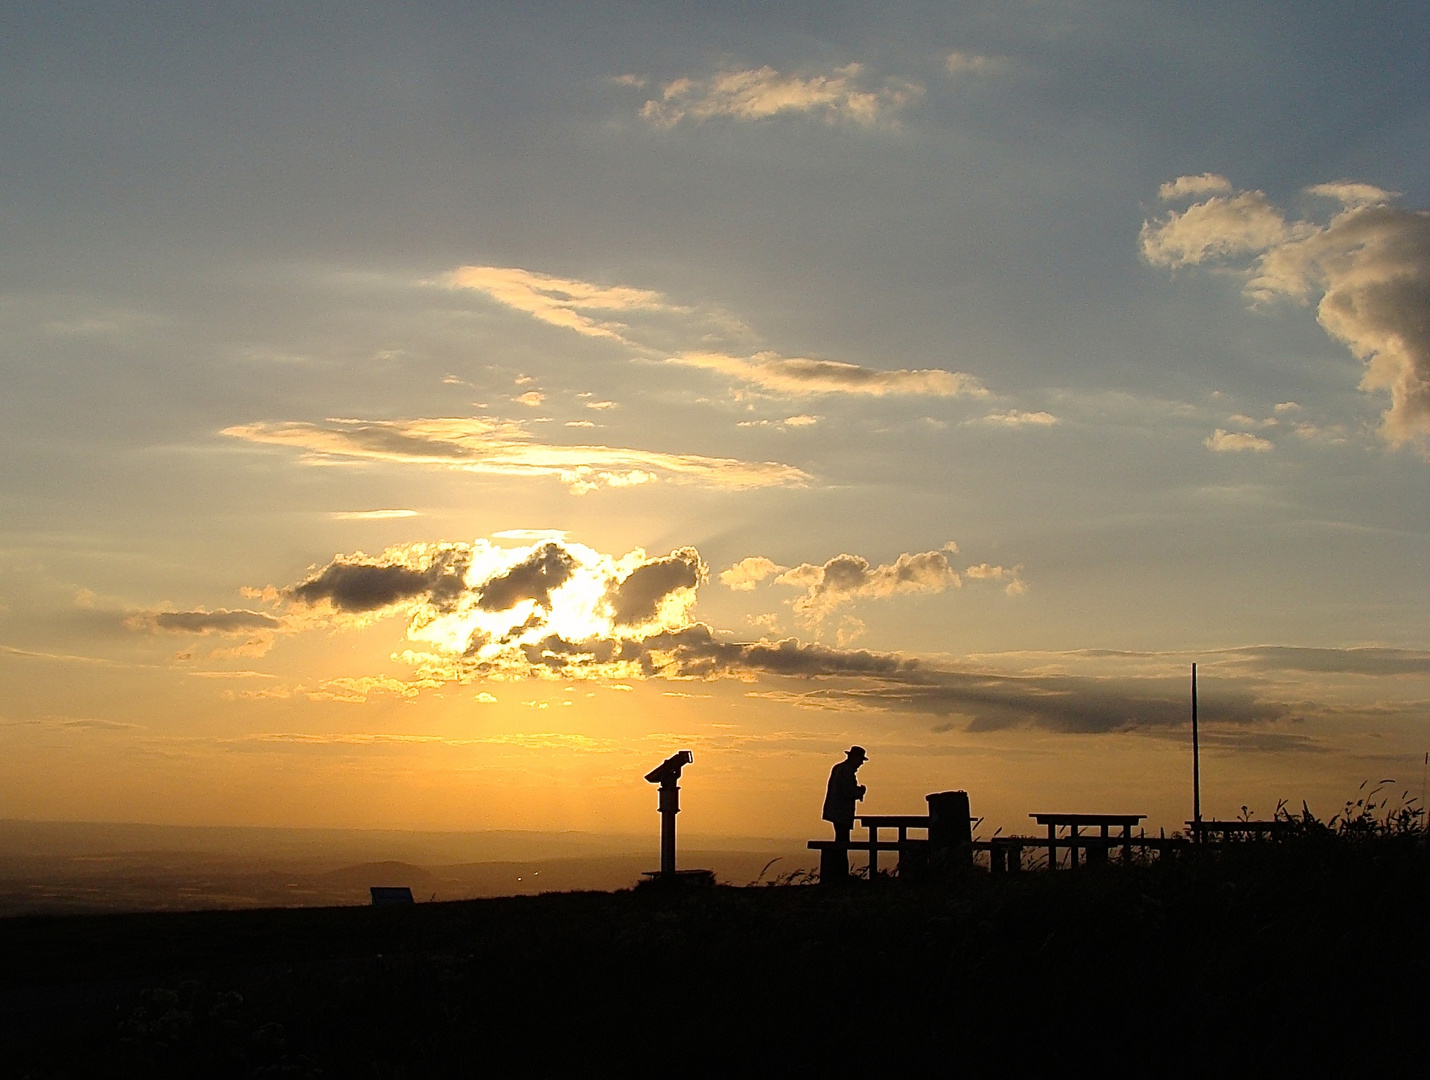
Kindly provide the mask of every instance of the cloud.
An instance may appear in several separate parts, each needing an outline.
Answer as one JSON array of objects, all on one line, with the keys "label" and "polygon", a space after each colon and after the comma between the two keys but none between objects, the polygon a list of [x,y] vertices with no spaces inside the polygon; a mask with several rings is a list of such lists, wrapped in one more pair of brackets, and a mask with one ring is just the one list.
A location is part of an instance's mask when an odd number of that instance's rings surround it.
[{"label": "cloud", "polygon": [[[1012,675],[952,667],[916,666],[897,669],[889,675],[857,685],[830,686],[790,696],[791,704],[815,708],[859,708],[958,717],[963,722],[942,728],[984,732],[1029,727],[1069,734],[1094,734],[1118,731],[1163,731],[1185,727],[1188,721],[1187,691],[1179,678],[1104,678],[1069,675]],[[1201,694],[1206,723],[1216,727],[1266,725],[1287,719],[1291,711],[1283,704],[1261,700],[1250,687],[1222,685]]]},{"label": "cloud", "polygon": [[[611,588],[606,597],[618,626],[637,626],[657,620],[671,595],[684,590],[691,593],[689,600],[693,602],[693,590],[708,579],[708,569],[695,548],[683,547],[668,556],[643,563]],[[679,613],[668,613],[665,618],[680,618]]]},{"label": "cloud", "polygon": [[381,609],[423,597],[438,607],[451,604],[464,589],[464,575],[470,559],[460,547],[439,544],[435,550],[426,545],[415,545],[402,551],[401,559],[370,560],[360,555],[336,559],[288,591],[287,595],[305,605],[314,605],[326,600],[340,613],[363,613]]},{"label": "cloud", "polygon": [[539,391],[527,391],[513,398],[514,402],[530,407],[535,407],[540,405],[545,399],[545,395]]},{"label": "cloud", "polygon": [[[639,549],[617,557],[572,542],[548,539],[510,549],[482,539],[465,544],[404,544],[372,557],[358,553],[336,557],[329,566],[398,567],[420,577],[378,581],[388,592],[359,591],[351,611],[402,594],[409,615],[406,638],[423,646],[392,656],[415,669],[408,678],[384,674],[350,676],[301,686],[270,686],[240,695],[258,698],[302,697],[356,703],[378,695],[410,700],[429,688],[522,679],[597,680],[616,690],[643,679],[736,679],[763,683],[757,692],[798,707],[907,713],[946,719],[950,729],[992,731],[1021,727],[1068,733],[1183,731],[1188,717],[1182,656],[1097,650],[934,661],[893,653],[849,648],[862,629],[857,620],[842,620],[839,648],[794,639],[742,641],[689,619],[697,591],[707,578],[706,566],[694,547],[651,558]],[[1422,679],[1430,674],[1430,652],[1392,649],[1306,649],[1261,646],[1219,651],[1206,657],[1210,676],[1201,689],[1202,716],[1208,728],[1250,748],[1293,743],[1277,725],[1301,715],[1327,718],[1377,706],[1286,704],[1263,696],[1274,682],[1261,673],[1283,671]],[[905,591],[935,591],[956,581],[942,551],[906,555],[880,568],[851,556],[796,568],[797,582],[817,597],[880,596]],[[1018,569],[979,563],[966,571],[974,581],[1016,581]],[[331,599],[338,580],[324,569],[304,582],[325,581],[325,599]],[[1098,664],[1094,675],[1060,670],[1068,661]],[[504,588],[510,590],[511,607],[489,599]],[[464,567],[460,582],[432,587],[452,577]]]},{"label": "cloud", "polygon": [[199,634],[242,634],[260,630],[277,630],[283,626],[282,620],[266,613],[248,610],[217,609],[210,611],[155,611],[135,613],[124,620],[128,629],[156,632]]},{"label": "cloud", "polygon": [[1006,61],[1002,58],[956,51],[947,54],[944,67],[949,75],[988,73],[998,70],[1006,66]]},{"label": "cloud", "polygon": [[478,607],[486,611],[507,611],[524,600],[532,600],[536,606],[549,611],[552,604],[551,593],[569,579],[576,565],[575,560],[558,543],[550,542],[533,552],[529,557],[502,574],[489,580],[479,590]]},{"label": "cloud", "polygon": [[480,417],[388,420],[331,419],[324,423],[294,422],[261,422],[224,428],[222,434],[250,442],[287,446],[305,450],[315,460],[346,459],[421,465],[497,475],[557,478],[578,495],[602,488],[633,486],[661,479],[671,482],[698,484],[730,490],[803,485],[812,479],[800,469],[773,462],[755,462],[599,446],[561,446],[538,442],[519,424]]},{"label": "cloud", "polygon": [[1035,426],[1051,426],[1060,422],[1058,417],[1045,411],[1031,412],[1016,410],[990,413],[973,422],[1012,427]]},{"label": "cloud", "polygon": [[1306,190],[1308,194],[1335,199],[1348,206],[1386,203],[1397,197],[1400,193],[1387,191],[1371,184],[1347,181],[1341,181],[1310,186]]},{"label": "cloud", "polygon": [[439,279],[446,287],[480,292],[494,300],[549,324],[566,328],[586,336],[610,339],[631,345],[624,335],[627,327],[622,323],[596,317],[595,313],[640,311],[655,312],[684,312],[688,310],[671,304],[658,292],[621,286],[603,286],[575,279],[565,279],[513,267],[465,265]]},{"label": "cloud", "polygon": [[786,568],[762,556],[752,556],[741,560],[719,574],[719,579],[722,584],[734,591],[752,591],[758,583]]},{"label": "cloud", "polygon": [[1381,435],[1393,446],[1413,442],[1430,454],[1430,268],[1430,212],[1405,210],[1392,204],[1393,194],[1370,185],[1344,181],[1310,188],[1308,193],[1337,199],[1342,207],[1327,223],[1288,221],[1258,190],[1213,197],[1153,222],[1144,222],[1141,233],[1143,253],[1152,264],[1174,267],[1244,257],[1245,294],[1257,303],[1280,299],[1317,304],[1317,320],[1330,336],[1346,345],[1365,365],[1361,389],[1390,392],[1391,405],[1382,415]]},{"label": "cloud", "polygon": [[138,724],[100,719],[85,718],[61,721],[60,727],[109,731],[120,731],[142,728]]},{"label": "cloud", "polygon": [[1141,233],[1143,254],[1152,264],[1176,267],[1199,263],[1209,258],[1259,252],[1293,240],[1297,234],[1261,191],[1245,191],[1232,196],[1216,196],[1169,215],[1156,223],[1144,222]]},{"label": "cloud", "polygon": [[382,520],[406,518],[420,516],[418,511],[408,509],[381,509],[377,510],[341,512],[335,512],[330,515],[337,520]]},{"label": "cloud", "polygon": [[829,123],[844,121],[867,127],[893,121],[895,114],[922,96],[923,88],[908,81],[889,79],[872,88],[862,87],[863,66],[856,63],[829,72],[805,77],[781,73],[767,66],[756,69],[722,71],[707,79],[679,78],[663,85],[661,98],[646,101],[639,115],[660,129],[669,129],[685,120],[695,124],[721,116],[741,120],[760,120],[783,114],[816,114]]},{"label": "cloud", "polygon": [[1218,654],[1260,670],[1359,675],[1373,677],[1383,677],[1403,675],[1430,676],[1430,651],[1375,647],[1323,648],[1273,646],[1255,646],[1223,651]]},{"label": "cloud", "polygon": [[1243,451],[1264,452],[1272,450],[1275,446],[1267,439],[1246,432],[1231,432],[1218,428],[1203,441],[1203,445],[1216,452],[1236,452]]},{"label": "cloud", "polygon": [[806,624],[816,624],[841,605],[857,598],[881,598],[901,593],[935,593],[961,586],[961,580],[950,564],[943,550],[902,554],[891,564],[873,566],[861,556],[842,554],[820,565],[806,563],[785,572],[776,579],[776,583],[806,588],[806,595],[795,600],[793,606],[797,616]]},{"label": "cloud", "polygon": [[1175,181],[1164,183],[1159,187],[1159,198],[1165,201],[1179,200],[1186,197],[1207,194],[1218,194],[1232,191],[1232,185],[1228,179],[1216,174],[1205,173],[1195,176],[1190,175],[1178,177]]},{"label": "cloud", "polygon": [[772,352],[762,352],[748,358],[712,353],[685,353],[667,358],[666,362],[715,371],[778,393],[796,395],[837,393],[875,396],[898,395],[919,395],[945,397],[965,396],[982,397],[988,393],[972,375],[938,369],[906,370],[878,370],[837,361],[782,357]]},{"label": "cloud", "polygon": [[984,563],[967,567],[964,571],[964,576],[971,580],[1004,582],[1004,592],[1010,596],[1019,596],[1027,593],[1027,587],[1020,577],[1022,566],[1018,565],[1011,568]]}]

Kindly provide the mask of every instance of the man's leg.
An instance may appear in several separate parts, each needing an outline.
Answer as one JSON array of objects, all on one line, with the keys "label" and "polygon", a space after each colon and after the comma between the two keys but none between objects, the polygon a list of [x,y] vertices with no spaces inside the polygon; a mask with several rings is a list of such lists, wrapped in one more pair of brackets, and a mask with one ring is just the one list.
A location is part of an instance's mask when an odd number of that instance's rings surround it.
[{"label": "man's leg", "polygon": [[848,856],[848,846],[850,838],[852,823],[834,823],[835,839],[839,846],[838,857],[838,865],[842,876],[847,878],[849,873]]}]

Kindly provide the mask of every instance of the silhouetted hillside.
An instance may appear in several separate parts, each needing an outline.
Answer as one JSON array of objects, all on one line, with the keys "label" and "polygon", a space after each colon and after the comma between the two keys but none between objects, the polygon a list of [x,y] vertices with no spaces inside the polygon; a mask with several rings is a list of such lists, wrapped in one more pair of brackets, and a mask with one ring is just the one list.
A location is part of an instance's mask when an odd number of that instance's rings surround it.
[{"label": "silhouetted hillside", "polygon": [[791,887],[563,894],[395,907],[0,919],[0,951],[8,966],[0,1012],[11,1027],[11,1076],[400,1077],[665,1069],[700,1074],[954,1071],[995,1068],[1017,1074],[1110,1068],[1149,1074],[1285,1072],[1312,1064],[1312,1074],[1419,1064],[1424,1055],[1422,988],[1430,968],[1430,859],[1418,841],[1353,844],[1310,839],[1294,844],[1243,845],[1147,867],[963,878],[916,887],[890,880],[838,889]]}]

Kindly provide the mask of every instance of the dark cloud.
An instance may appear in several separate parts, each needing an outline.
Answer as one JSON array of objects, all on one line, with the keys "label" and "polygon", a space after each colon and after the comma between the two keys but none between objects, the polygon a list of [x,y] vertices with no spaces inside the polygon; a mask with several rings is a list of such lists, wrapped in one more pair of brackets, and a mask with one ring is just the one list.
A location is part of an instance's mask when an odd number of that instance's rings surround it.
[{"label": "dark cloud", "polygon": [[245,633],[257,630],[275,630],[283,625],[279,619],[271,615],[257,611],[217,609],[213,611],[144,612],[125,621],[131,628],[165,632],[202,634],[211,633],[230,634]]},{"label": "dark cloud", "polygon": [[[635,663],[642,675],[705,678],[754,674],[834,682],[787,698],[796,704],[838,708],[856,707],[958,718],[933,730],[993,731],[1025,727],[1068,733],[1099,733],[1136,730],[1163,731],[1189,724],[1189,698],[1182,678],[1099,678],[1064,675],[1009,675],[941,667],[891,653],[841,649],[790,639],[774,642],[741,643],[723,638],[701,623],[635,640],[610,638],[573,642],[554,634],[520,647],[530,667],[565,677],[597,665]],[[1204,723],[1223,729],[1247,729],[1290,719],[1290,706],[1258,698],[1251,688],[1223,685],[1203,688],[1199,699]]]},{"label": "dark cloud", "polygon": [[1375,647],[1341,649],[1262,646],[1228,650],[1227,655],[1243,659],[1255,669],[1373,676],[1418,675],[1430,674],[1430,653],[1421,651]]},{"label": "dark cloud", "polygon": [[616,625],[633,626],[649,622],[657,616],[662,599],[679,589],[694,589],[705,579],[706,569],[697,549],[683,546],[665,557],[646,562],[610,589],[606,597]]},{"label": "dark cloud", "polygon": [[[871,706],[941,715],[958,714],[968,717],[967,730],[990,731],[1026,726],[1067,733],[1091,733],[1172,728],[1189,724],[1189,698],[1181,679],[1147,678],[1106,679],[1075,676],[1017,676],[927,668],[907,684],[864,687],[836,693]],[[1286,720],[1291,710],[1284,704],[1262,701],[1247,689],[1226,686],[1200,693],[1201,716],[1208,724],[1244,726]]]},{"label": "dark cloud", "polygon": [[549,542],[504,574],[490,580],[481,586],[477,607],[487,611],[505,611],[525,600],[533,600],[539,606],[549,611],[551,606],[551,593],[567,581],[577,564],[575,559],[558,544]]},{"label": "dark cloud", "polygon": [[337,559],[303,582],[289,590],[289,596],[306,604],[315,604],[326,599],[340,612],[359,613],[380,609],[402,601],[425,596],[438,608],[449,608],[465,589],[464,576],[469,563],[469,554],[456,548],[442,551],[421,571],[399,564]]},{"label": "dark cloud", "polygon": [[894,655],[854,650],[840,650],[790,639],[777,642],[740,643],[720,638],[706,625],[697,623],[675,630],[661,632],[643,639],[598,638],[574,643],[554,634],[521,646],[525,659],[534,666],[561,672],[578,669],[582,664],[638,663],[643,674],[700,677],[760,673],[798,677],[846,676],[889,676],[915,671],[919,662]]}]

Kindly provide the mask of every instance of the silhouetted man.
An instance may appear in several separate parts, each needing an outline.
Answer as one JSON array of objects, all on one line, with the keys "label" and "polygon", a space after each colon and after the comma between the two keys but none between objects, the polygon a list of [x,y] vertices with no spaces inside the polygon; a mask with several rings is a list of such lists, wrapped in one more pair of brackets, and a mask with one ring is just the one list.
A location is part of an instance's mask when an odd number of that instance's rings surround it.
[{"label": "silhouetted man", "polygon": [[857,783],[857,770],[868,759],[864,749],[856,745],[846,752],[846,759],[833,767],[829,779],[822,815],[823,819],[832,823],[836,840],[842,847],[839,857],[847,873],[847,846],[855,817],[856,802],[864,797],[867,788]]}]

